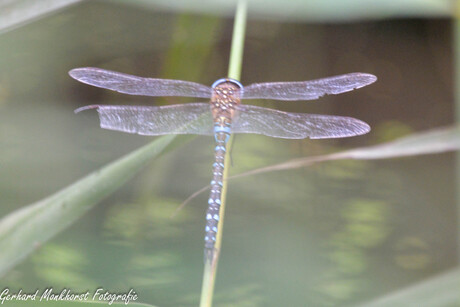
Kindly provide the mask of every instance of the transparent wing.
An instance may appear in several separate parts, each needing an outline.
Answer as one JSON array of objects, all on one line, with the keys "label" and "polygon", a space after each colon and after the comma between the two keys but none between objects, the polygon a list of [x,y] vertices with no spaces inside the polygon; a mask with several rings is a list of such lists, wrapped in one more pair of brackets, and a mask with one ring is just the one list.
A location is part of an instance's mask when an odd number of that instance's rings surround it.
[{"label": "transparent wing", "polygon": [[155,96],[184,96],[191,97],[210,98],[212,91],[211,87],[192,82],[177,80],[163,79],[145,78],[97,68],[86,67],[88,68],[77,68],[69,71],[69,75],[73,78],[83,83],[102,88],[113,90],[118,92],[132,95]]},{"label": "transparent wing", "polygon": [[251,133],[260,134],[272,137],[291,139],[302,139],[308,137],[312,139],[349,137],[364,134],[370,131],[369,125],[364,122],[354,118],[337,116],[308,114],[302,113],[289,113],[271,109],[249,105],[245,105],[240,107],[242,109],[239,113],[232,126],[232,133]]},{"label": "transparent wing", "polygon": [[103,105],[92,105],[83,107],[75,110],[76,113],[89,109],[97,109],[99,116],[101,128],[143,135],[185,134],[213,135],[213,121],[209,103],[189,103],[187,104],[154,107],[150,106],[125,106]]},{"label": "transparent wing", "polygon": [[294,82],[257,83],[244,87],[243,98],[248,99],[258,99],[295,100],[311,100],[316,99],[326,94],[338,94],[350,91],[354,89],[361,88],[374,82],[378,79],[374,75],[363,73],[352,73],[348,74],[308,81]]}]

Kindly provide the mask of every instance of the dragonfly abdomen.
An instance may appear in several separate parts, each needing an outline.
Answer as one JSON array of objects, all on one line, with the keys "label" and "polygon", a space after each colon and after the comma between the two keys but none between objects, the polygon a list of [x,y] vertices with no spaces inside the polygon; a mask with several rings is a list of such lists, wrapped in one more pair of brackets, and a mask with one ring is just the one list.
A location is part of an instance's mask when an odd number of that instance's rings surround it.
[{"label": "dragonfly abdomen", "polygon": [[214,133],[216,142],[215,151],[215,161],[213,165],[213,177],[210,183],[211,187],[210,195],[208,201],[208,207],[206,215],[205,238],[205,261],[210,261],[213,257],[215,249],[216,238],[218,229],[218,225],[220,217],[221,194],[223,185],[223,176],[225,165],[225,161],[226,145],[230,137],[230,125],[229,121],[224,121],[222,122],[216,122],[214,129]]}]

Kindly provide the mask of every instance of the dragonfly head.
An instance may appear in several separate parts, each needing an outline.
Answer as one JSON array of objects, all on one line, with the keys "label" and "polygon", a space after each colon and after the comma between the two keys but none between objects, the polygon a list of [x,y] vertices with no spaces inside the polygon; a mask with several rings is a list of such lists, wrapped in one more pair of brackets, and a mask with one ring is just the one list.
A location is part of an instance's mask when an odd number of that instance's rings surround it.
[{"label": "dragonfly head", "polygon": [[243,87],[243,85],[238,81],[234,79],[228,78],[222,78],[220,79],[219,79],[212,84],[212,88],[214,89],[218,86],[223,83],[231,83],[240,89],[244,88]]}]

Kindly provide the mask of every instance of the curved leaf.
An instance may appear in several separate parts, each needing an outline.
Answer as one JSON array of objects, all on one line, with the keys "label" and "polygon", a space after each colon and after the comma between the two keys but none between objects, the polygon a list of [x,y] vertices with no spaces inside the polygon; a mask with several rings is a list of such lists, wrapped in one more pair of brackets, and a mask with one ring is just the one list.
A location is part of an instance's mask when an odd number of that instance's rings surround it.
[{"label": "curved leaf", "polygon": [[429,279],[413,286],[389,294],[370,302],[358,306],[361,307],[379,307],[402,306],[421,306],[428,307],[451,306],[458,306],[459,300],[458,291],[458,287],[460,280],[460,270],[456,268],[452,270],[435,277]]},{"label": "curved leaf", "polygon": [[[344,21],[356,19],[377,19],[398,16],[453,16],[455,2],[448,0],[407,0],[403,1],[395,0],[374,0],[370,2],[367,0],[323,0],[319,1],[315,0],[250,0],[248,9],[250,16],[256,15],[259,17],[294,21],[292,20],[305,21]],[[198,13],[227,15],[232,16],[235,10],[237,0],[121,0],[116,1],[126,4],[135,5],[155,9],[163,8],[170,10],[190,11]]]},{"label": "curved leaf", "polygon": [[0,220],[0,245],[2,249],[0,256],[0,277],[30,254],[36,248],[73,223],[101,200],[110,194],[127,181],[146,165],[151,159],[158,156],[170,146],[175,136],[169,135],[157,139],[151,143],[109,164],[100,170],[96,171],[49,197],[11,213]]},{"label": "curved leaf", "polygon": [[39,18],[64,8],[67,6],[80,2],[82,0],[43,0],[39,1],[21,0],[0,0],[0,33],[10,30],[33,21]]},{"label": "curved leaf", "polygon": [[308,166],[315,163],[328,161],[345,159],[368,160],[385,159],[439,153],[451,151],[460,150],[460,127],[449,127],[430,130],[431,131],[417,133],[382,144],[354,149],[326,155],[317,156],[295,159],[278,164],[256,169],[230,177],[230,179],[274,171],[293,169]]}]

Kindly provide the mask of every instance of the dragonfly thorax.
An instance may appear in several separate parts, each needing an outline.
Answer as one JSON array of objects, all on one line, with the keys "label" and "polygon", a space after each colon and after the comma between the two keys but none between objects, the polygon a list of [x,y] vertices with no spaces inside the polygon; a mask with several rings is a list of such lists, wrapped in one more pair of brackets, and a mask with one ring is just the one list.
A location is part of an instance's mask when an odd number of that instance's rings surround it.
[{"label": "dragonfly thorax", "polygon": [[224,117],[233,118],[234,113],[236,106],[240,103],[242,86],[238,81],[231,79],[218,79],[213,85],[213,91],[211,99],[211,105],[214,119],[224,116]]}]

